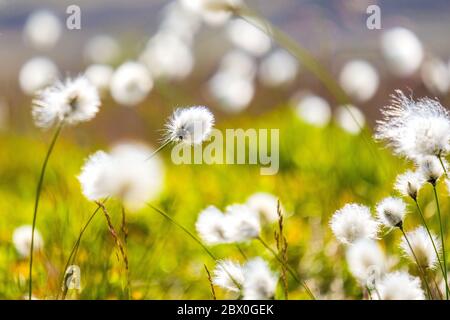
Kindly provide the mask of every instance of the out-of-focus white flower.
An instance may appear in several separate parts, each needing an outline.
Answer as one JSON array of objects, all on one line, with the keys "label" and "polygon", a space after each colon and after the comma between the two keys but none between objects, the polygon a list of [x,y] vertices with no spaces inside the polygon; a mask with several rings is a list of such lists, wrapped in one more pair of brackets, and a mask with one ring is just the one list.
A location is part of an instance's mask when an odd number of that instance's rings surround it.
[{"label": "out-of-focus white flower", "polygon": [[35,123],[38,127],[47,128],[52,126],[62,121],[66,124],[73,125],[93,119],[99,110],[100,106],[100,99],[96,88],[82,75],[74,79],[67,78],[64,83],[60,82],[39,92],[38,96],[33,101],[33,107],[32,112]]},{"label": "out-of-focus white flower", "polygon": [[53,13],[47,10],[39,10],[32,13],[27,19],[24,29],[24,36],[25,40],[34,47],[38,49],[43,50],[51,49],[56,44],[59,39],[61,35],[62,29],[61,23],[58,17]]},{"label": "out-of-focus white flower", "polygon": [[110,91],[113,98],[119,104],[127,106],[134,106],[144,101],[147,96],[153,87],[153,80],[145,66],[136,62],[128,61],[121,65],[113,74],[110,85]]},{"label": "out-of-focus white flower", "polygon": [[109,90],[111,79],[113,75],[114,71],[112,67],[108,65],[102,64],[94,64],[89,66],[86,70],[84,74],[89,81],[101,92],[103,93]]},{"label": "out-of-focus white flower", "polygon": [[[436,251],[439,253],[441,249],[441,244],[438,239],[435,235],[431,234],[433,241],[431,240],[427,232],[424,227],[421,226],[411,232],[408,232],[406,235],[409,241],[409,245],[405,238],[402,239],[400,246],[403,251],[407,256],[413,263],[419,263],[421,268],[427,268],[432,269],[436,267],[438,262],[438,256],[437,256],[433,246],[433,242],[436,247]],[[411,249],[409,246],[410,243]]]},{"label": "out-of-focus white flower", "polygon": [[115,197],[121,200],[126,207],[133,211],[138,210],[144,206],[147,202],[153,199],[162,191],[164,172],[161,160],[157,157],[148,158],[152,154],[153,150],[142,144],[130,143],[124,143],[116,146],[108,153],[101,151],[96,152],[87,159],[78,178],[81,184],[83,194],[90,200],[100,200],[107,197]]},{"label": "out-of-focus white flower", "polygon": [[[20,256],[24,257],[28,257],[30,253],[32,233],[32,225],[24,225],[15,229],[13,233],[12,240],[15,247]],[[34,253],[43,249],[44,243],[43,239],[39,231],[35,228],[34,237],[34,242],[33,247]]]},{"label": "out-of-focus white flower", "polygon": [[208,89],[212,96],[219,101],[220,105],[224,111],[235,113],[240,112],[248,107],[253,98],[255,91],[254,82],[245,77],[238,76],[230,72],[218,72],[208,81]]},{"label": "out-of-focus white flower", "polygon": [[346,256],[350,272],[360,281],[365,285],[369,282],[371,286],[375,285],[386,270],[386,260],[384,254],[378,245],[374,241],[366,239],[362,239],[357,241],[351,246],[348,248]]},{"label": "out-of-focus white flower", "polygon": [[380,202],[377,206],[376,209],[378,220],[384,225],[388,227],[402,227],[402,226],[406,212],[406,204],[402,199],[398,198],[391,197],[387,197]]},{"label": "out-of-focus white flower", "polygon": [[193,11],[200,15],[207,24],[215,26],[221,25],[225,23],[232,15],[232,10],[239,9],[243,4],[243,0],[179,0],[182,5],[186,8]]},{"label": "out-of-focus white flower", "polygon": [[[419,171],[422,175],[424,179],[425,180],[430,183],[435,184],[438,179],[444,174],[444,170],[439,160],[434,156],[425,156],[418,161]],[[444,162],[444,166],[446,165]]]},{"label": "out-of-focus white flower", "polygon": [[227,32],[228,37],[233,44],[238,47],[257,57],[264,55],[271,47],[271,40],[269,36],[256,26],[252,23],[258,23],[255,21],[251,23],[242,19],[240,17],[229,22],[228,21]]},{"label": "out-of-focus white flower", "polygon": [[110,64],[116,62],[120,56],[121,52],[120,46],[115,38],[109,35],[104,34],[100,34],[95,36],[90,39],[85,46],[84,51],[84,56],[87,61],[92,63],[99,64]]},{"label": "out-of-focus white flower", "polygon": [[209,206],[209,207],[203,210],[199,215],[195,225],[197,232],[202,240],[207,244],[210,245],[220,244],[229,242],[228,229],[227,221],[225,216],[220,210],[213,206]]},{"label": "out-of-focus white flower", "polygon": [[425,296],[420,284],[420,280],[417,278],[410,275],[406,272],[394,272],[386,275],[380,282],[377,287],[381,300],[424,300]]},{"label": "out-of-focus white flower", "polygon": [[223,73],[230,74],[237,77],[241,77],[250,81],[253,80],[256,73],[256,64],[254,59],[246,53],[239,49],[235,49],[225,54],[220,63],[219,73]]},{"label": "out-of-focus white flower", "polygon": [[359,239],[376,239],[379,227],[379,223],[372,218],[369,207],[353,203],[351,204],[347,204],[342,208],[335,212],[330,222],[331,229],[338,240],[345,244],[350,244]]},{"label": "out-of-focus white flower", "polygon": [[386,106],[382,111],[385,118],[377,123],[375,138],[381,140],[385,140],[395,153],[409,158],[415,160],[427,155],[445,155],[450,149],[450,117],[448,112],[438,101],[426,97],[414,101],[413,99],[406,96],[401,91],[397,90],[390,106]]},{"label": "out-of-focus white flower", "polygon": [[329,103],[323,98],[319,96],[312,94],[305,94],[300,97],[296,103],[295,110],[297,115],[306,122],[310,124],[318,127],[322,127],[326,126],[329,122],[331,117],[331,109]]},{"label": "out-of-focus white flower", "polygon": [[[273,195],[269,193],[263,192],[257,192],[249,197],[246,202],[246,203],[251,209],[259,214],[261,218],[265,220],[270,223],[277,221],[279,219],[277,210],[278,204],[278,199]],[[283,207],[279,208],[283,211]]]},{"label": "out-of-focus white flower", "polygon": [[229,240],[232,242],[242,242],[257,238],[259,236],[261,227],[260,224],[260,220],[258,214],[246,205],[235,204],[227,207],[225,215],[227,220],[228,234]]},{"label": "out-of-focus white flower", "polygon": [[445,95],[449,91],[450,85],[450,74],[445,63],[441,59],[435,58],[425,60],[421,68],[421,74],[422,80],[428,90],[434,94],[441,95]]},{"label": "out-of-focus white flower", "polygon": [[397,27],[388,30],[383,33],[381,40],[381,46],[382,52],[388,66],[388,69],[394,74],[400,77],[408,77],[418,70],[422,62],[424,55],[422,44],[415,34],[409,30],[401,27]]},{"label": "out-of-focus white flower", "polygon": [[57,66],[49,59],[45,57],[34,57],[26,62],[21,68],[19,75],[19,83],[22,91],[26,94],[31,95],[51,84],[57,80],[59,72]]},{"label": "out-of-focus white flower", "polygon": [[200,144],[204,141],[209,138],[212,129],[214,125],[214,116],[205,106],[195,106],[194,107],[180,108],[176,109],[171,116],[165,126],[166,130],[165,138],[167,141],[180,142],[193,145]]},{"label": "out-of-focus white flower", "polygon": [[377,71],[371,64],[364,60],[352,60],[344,65],[340,73],[339,80],[340,84],[346,93],[352,97],[358,102],[365,102],[372,98],[378,89],[379,81],[379,77]]},{"label": "out-of-focus white flower", "polygon": [[364,128],[365,124],[365,117],[361,110],[355,106],[351,105],[342,105],[337,108],[335,116],[336,121],[339,126],[347,132],[354,135],[359,134],[362,129]]},{"label": "out-of-focus white flower", "polygon": [[417,199],[418,193],[423,185],[425,181],[423,175],[419,172],[414,172],[409,170],[404,173],[397,176],[395,184],[395,189],[400,192],[404,196],[408,196],[415,200]]},{"label": "out-of-focus white flower", "polygon": [[267,56],[261,63],[259,71],[259,78],[262,84],[270,87],[274,87],[286,85],[294,81],[297,75],[299,67],[298,61],[290,54],[284,50],[278,49]]},{"label": "out-of-focus white flower", "polygon": [[166,32],[160,32],[150,39],[146,47],[140,56],[139,60],[147,66],[153,76],[157,78],[161,77],[164,78],[176,80],[181,80],[187,77],[192,71],[194,64],[194,59],[191,48],[185,43],[177,37],[170,33]]},{"label": "out-of-focus white flower", "polygon": [[253,259],[248,261],[244,267],[244,274],[243,297],[244,300],[262,300],[273,299],[276,290],[278,279],[277,274],[273,273],[270,269],[266,261],[259,257]]},{"label": "out-of-focus white flower", "polygon": [[237,262],[230,260],[222,260],[217,262],[216,268],[214,269],[213,274],[212,280],[213,284],[229,291],[236,292],[240,292],[244,283],[244,268]]}]

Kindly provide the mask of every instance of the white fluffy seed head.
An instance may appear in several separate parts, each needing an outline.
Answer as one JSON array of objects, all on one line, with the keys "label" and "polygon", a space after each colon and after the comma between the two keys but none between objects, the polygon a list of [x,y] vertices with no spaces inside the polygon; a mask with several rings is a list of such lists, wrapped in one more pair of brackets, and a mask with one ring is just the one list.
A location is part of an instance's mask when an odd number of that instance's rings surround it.
[{"label": "white fluffy seed head", "polygon": [[110,87],[111,94],[114,100],[118,103],[125,106],[134,106],[144,101],[147,96],[153,87],[153,80],[145,66],[140,63],[129,61],[121,65],[114,73],[111,80]]},{"label": "white fluffy seed head", "polygon": [[90,156],[86,161],[78,178],[81,184],[83,193],[89,200],[98,200],[108,197],[114,197],[120,199],[128,210],[135,211],[141,209],[147,202],[157,197],[162,190],[164,174],[161,160],[157,157],[148,158],[154,151],[143,144],[130,143],[124,143],[115,146],[109,153],[99,151]]},{"label": "white fluffy seed head", "polygon": [[200,212],[196,222],[196,230],[200,237],[205,243],[209,245],[213,245],[225,243],[229,243],[228,228],[227,222],[225,216],[220,210],[213,206],[210,206]]},{"label": "white fluffy seed head", "polygon": [[376,239],[379,227],[379,223],[372,218],[369,207],[352,203],[351,204],[347,204],[342,208],[335,212],[330,222],[331,229],[336,237],[341,243],[350,244],[361,238]]},{"label": "white fluffy seed head", "polygon": [[376,209],[378,220],[384,225],[388,227],[401,227],[403,223],[406,212],[406,204],[402,199],[394,197],[387,197],[380,202],[377,206]]},{"label": "white fluffy seed head", "polygon": [[243,300],[262,300],[273,299],[275,294],[278,278],[277,274],[273,273],[270,269],[266,261],[258,257],[248,261],[245,266],[244,277],[245,279],[243,287]]},{"label": "white fluffy seed head", "polygon": [[217,263],[216,267],[213,272],[212,280],[213,284],[222,288],[229,291],[236,292],[240,292],[244,283],[244,268],[237,262],[230,260],[222,260]]},{"label": "white fluffy seed head", "polygon": [[228,235],[231,242],[242,242],[250,240],[258,237],[260,233],[260,220],[258,214],[246,205],[234,204],[236,205],[231,205],[226,208],[226,216],[228,228]]},{"label": "white fluffy seed head", "polygon": [[27,19],[24,29],[24,40],[35,48],[41,50],[47,50],[52,48],[56,44],[59,39],[61,35],[61,23],[57,16],[50,11],[46,10],[39,10],[32,13]]},{"label": "white fluffy seed head", "polygon": [[49,59],[45,57],[34,57],[26,62],[21,68],[19,74],[19,84],[21,89],[24,93],[28,95],[32,95],[50,85],[55,82],[58,78],[59,72],[57,66]]},{"label": "white fluffy seed head", "polygon": [[422,80],[425,85],[430,92],[434,94],[441,95],[445,95],[449,91],[450,87],[450,73],[445,62],[440,59],[435,57],[427,60],[422,64],[421,70],[421,74]]},{"label": "white fluffy seed head", "polygon": [[425,268],[434,269],[437,265],[438,261],[438,257],[434,249],[433,244],[434,243],[439,254],[441,249],[441,245],[437,238],[433,233],[431,235],[434,241],[432,242],[425,228],[421,226],[413,231],[407,233],[407,237],[412,248],[412,252],[405,238],[403,238],[401,244],[400,243],[401,248],[408,258],[414,263],[419,263],[421,268]]},{"label": "white fluffy seed head", "polygon": [[111,66],[103,64],[92,64],[86,69],[84,74],[89,81],[96,87],[98,91],[102,93],[106,93],[109,89],[112,76],[114,72],[113,68]]},{"label": "white fluffy seed head", "polygon": [[[13,233],[12,240],[15,247],[17,251],[21,257],[28,257],[30,253],[32,233],[32,225],[24,225],[15,229]],[[35,228],[33,250],[36,252],[42,250],[44,243],[43,239],[39,231]]]},{"label": "white fluffy seed head", "polygon": [[100,106],[100,98],[97,90],[84,76],[80,76],[74,79],[67,79],[64,83],[60,82],[39,92],[37,96],[33,101],[33,106],[32,113],[36,126],[43,128],[48,128],[64,120],[64,124],[73,125],[93,119],[99,110]]},{"label": "white fluffy seed head", "polygon": [[87,61],[97,64],[110,64],[116,62],[120,56],[121,52],[120,46],[116,39],[110,35],[102,34],[98,34],[91,38],[87,43],[84,49],[84,56]]},{"label": "white fluffy seed head", "polygon": [[299,68],[299,63],[291,54],[286,51],[281,49],[277,49],[269,54],[260,64],[259,75],[259,79],[263,85],[270,87],[275,87],[287,85],[293,82],[297,75]]},{"label": "white fluffy seed head", "polygon": [[344,65],[339,76],[339,81],[344,91],[358,102],[365,102],[372,98],[378,89],[379,81],[379,77],[375,68],[368,62],[364,60],[352,60]]},{"label": "white fluffy seed head", "polygon": [[406,96],[399,89],[393,97],[391,105],[385,107],[382,111],[384,119],[377,122],[375,138],[379,140],[386,141],[388,146],[392,148],[395,153],[416,161],[422,157],[430,155],[446,155],[450,149],[450,117],[448,111],[436,100],[428,98],[422,98],[415,101],[411,98]]},{"label": "white fluffy seed head", "polygon": [[419,192],[425,182],[423,175],[419,172],[409,170],[404,173],[397,176],[396,181],[394,186],[397,191],[404,196],[408,196],[415,200],[416,200]]},{"label": "white fluffy seed head", "polygon": [[299,118],[308,123],[315,126],[320,127],[325,127],[329,123],[331,116],[331,108],[328,102],[323,98],[319,96],[312,94],[300,94],[298,98],[294,98],[295,107],[295,111]]},{"label": "white fluffy seed head", "polygon": [[[270,223],[277,221],[279,219],[277,209],[278,203],[278,199],[273,194],[263,192],[259,192],[252,195],[248,198],[246,203],[251,209],[259,214],[262,219]],[[282,212],[285,210],[281,207]]]},{"label": "white fluffy seed head", "polygon": [[194,12],[201,16],[202,18],[207,24],[215,26],[222,25],[229,20],[232,15],[234,10],[238,10],[243,4],[243,0],[179,0],[180,2],[185,8]]},{"label": "white fluffy seed head", "polygon": [[[425,181],[429,182],[430,183],[435,184],[438,179],[444,174],[444,169],[443,169],[441,164],[437,157],[433,156],[425,156],[418,161],[419,171],[422,175]],[[444,163],[443,161],[444,165],[447,165]]]},{"label": "white fluffy seed head", "polygon": [[336,110],[335,119],[338,125],[349,134],[355,135],[359,134],[364,127],[366,122],[365,116],[361,110],[357,107],[353,105],[340,105]]},{"label": "white fluffy seed head", "polygon": [[[255,21],[251,23],[240,18],[237,18],[228,22],[227,31],[227,35],[230,40],[235,46],[240,48],[257,57],[261,56],[269,50],[271,46],[271,41],[270,37],[266,35],[266,33],[256,26],[252,23],[258,23]],[[265,26],[260,26],[263,28]]]},{"label": "white fluffy seed head", "polygon": [[425,296],[420,283],[419,279],[410,275],[406,272],[395,272],[385,275],[381,280],[377,286],[377,290],[379,293],[381,300],[424,300]]},{"label": "white fluffy seed head", "polygon": [[202,106],[193,106],[195,107],[181,108],[176,109],[169,119],[165,126],[166,131],[165,140],[170,141],[184,143],[192,145],[197,145],[208,139],[214,124],[214,116],[206,107]]},{"label": "white fluffy seed head", "polygon": [[353,276],[365,285],[370,283],[371,286],[375,285],[386,270],[386,262],[385,255],[377,244],[373,240],[365,239],[360,239],[348,248],[346,256],[349,269]]}]

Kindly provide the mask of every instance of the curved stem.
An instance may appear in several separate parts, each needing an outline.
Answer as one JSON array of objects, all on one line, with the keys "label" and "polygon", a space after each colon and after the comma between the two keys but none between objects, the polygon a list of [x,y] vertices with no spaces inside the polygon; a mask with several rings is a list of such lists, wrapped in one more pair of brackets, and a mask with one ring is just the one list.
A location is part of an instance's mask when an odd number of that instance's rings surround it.
[{"label": "curved stem", "polygon": [[36,194],[34,208],[32,226],[32,230],[30,250],[29,273],[28,297],[30,301],[32,297],[32,273],[33,261],[34,241],[34,237],[38,210],[40,197],[42,189],[44,178],[48,162],[57,140],[63,126],[63,121],[58,126],[54,134],[51,142],[46,154],[41,170],[36,191]]},{"label": "curved stem", "polygon": [[150,160],[152,158],[158,153],[171,143],[171,140],[168,140],[165,142],[160,146],[147,158],[144,160],[146,161]]},{"label": "curved stem", "polygon": [[260,237],[255,238],[273,255],[282,266],[286,267],[287,270],[294,279],[294,280],[302,285],[311,299],[315,300],[315,297],[305,281],[300,280],[296,274],[289,265],[287,265],[271,247]]},{"label": "curved stem", "polygon": [[446,300],[450,299],[449,298],[449,291],[447,273],[446,253],[445,246],[445,239],[442,221],[441,216],[439,200],[437,193],[436,186],[437,185],[433,184],[433,190],[437,208],[440,231],[443,259],[444,274],[444,278],[446,285]]}]

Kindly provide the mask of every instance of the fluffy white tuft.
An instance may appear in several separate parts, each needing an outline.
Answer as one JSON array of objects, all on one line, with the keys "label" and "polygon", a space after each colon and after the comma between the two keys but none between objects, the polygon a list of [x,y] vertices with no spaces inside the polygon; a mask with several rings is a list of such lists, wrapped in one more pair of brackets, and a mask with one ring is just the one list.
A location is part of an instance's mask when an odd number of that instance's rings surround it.
[{"label": "fluffy white tuft", "polygon": [[387,274],[380,282],[377,287],[381,300],[424,300],[425,296],[418,278],[412,276],[405,272],[392,272],[394,273]]},{"label": "fluffy white tuft", "polygon": [[273,299],[275,293],[278,280],[278,276],[271,271],[266,261],[261,258],[257,257],[247,262],[245,266],[245,271],[244,273],[245,279],[243,287],[243,300],[262,300]]},{"label": "fluffy white tuft", "polygon": [[[32,233],[32,225],[24,225],[15,229],[13,233],[12,240],[15,247],[20,256],[24,257],[28,257],[30,253]],[[35,228],[33,250],[38,251],[43,248],[44,242],[42,237],[39,231]]]},{"label": "fluffy white tuft", "polygon": [[[432,269],[435,268],[438,262],[438,256],[437,256],[432,243],[434,242],[437,251],[440,252],[441,248],[440,242],[436,236],[432,234],[431,235],[434,241],[432,242],[427,232],[424,227],[421,226],[411,232],[408,232],[406,235],[412,248],[412,252],[405,238],[403,238],[401,244],[400,243],[401,248],[406,255],[414,263],[419,263],[422,268],[428,268]],[[416,256],[417,262],[415,259]]]},{"label": "fluffy white tuft", "polygon": [[419,192],[425,182],[423,175],[419,172],[409,170],[404,173],[397,176],[396,181],[394,186],[397,191],[404,196],[408,196],[415,200],[416,200]]},{"label": "fluffy white tuft", "polygon": [[238,292],[240,291],[244,283],[244,268],[237,262],[229,260],[222,260],[218,261],[217,265],[213,272],[212,280],[213,284],[229,291]]},{"label": "fluffy white tuft", "polygon": [[384,225],[388,227],[400,227],[403,223],[406,212],[406,204],[402,199],[393,197],[387,197],[380,202],[377,206],[376,209],[378,220]]},{"label": "fluffy white tuft", "polygon": [[386,262],[385,255],[377,244],[373,240],[365,239],[357,240],[352,246],[349,246],[346,256],[349,269],[353,276],[363,283],[365,286],[369,280],[372,287],[377,281],[379,277],[383,275],[386,269]]},{"label": "fluffy white tuft", "polygon": [[[274,222],[278,220],[278,211],[277,213],[278,200],[275,196],[269,193],[259,192],[252,195],[248,198],[246,203],[249,207],[260,215],[260,217],[270,223]],[[283,210],[282,206],[281,208],[282,212]]]}]

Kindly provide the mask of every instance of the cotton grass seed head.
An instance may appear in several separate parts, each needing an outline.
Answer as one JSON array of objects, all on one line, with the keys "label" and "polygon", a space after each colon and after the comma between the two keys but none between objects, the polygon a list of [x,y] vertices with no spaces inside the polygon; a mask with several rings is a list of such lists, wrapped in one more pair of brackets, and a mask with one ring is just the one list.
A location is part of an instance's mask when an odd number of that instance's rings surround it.
[{"label": "cotton grass seed head", "polygon": [[[444,174],[444,171],[440,162],[437,157],[433,156],[428,156],[421,158],[418,162],[419,170],[423,177],[425,181],[426,181],[434,185],[439,178]],[[446,165],[445,162],[444,165]]]},{"label": "cotton grass seed head", "polygon": [[237,262],[230,260],[222,260],[217,263],[216,267],[213,272],[212,280],[213,284],[222,288],[229,291],[236,292],[240,292],[244,282],[244,268]]},{"label": "cotton grass seed head", "polygon": [[[407,233],[407,237],[409,241],[412,248],[412,252],[405,238],[402,239],[400,246],[405,254],[413,263],[419,263],[421,268],[425,268],[434,269],[438,262],[438,258],[434,249],[433,244],[427,232],[424,227],[421,226],[413,231]],[[435,235],[431,234],[437,251],[439,252],[441,248],[440,242]],[[417,258],[417,262],[416,262],[415,257]]]},{"label": "cotton grass seed head", "polygon": [[181,108],[176,109],[166,124],[166,129],[165,140],[170,141],[193,145],[197,145],[208,139],[214,124],[214,116],[206,107],[202,106],[193,106],[195,107]]},{"label": "cotton grass seed head", "polygon": [[366,284],[370,280],[372,287],[384,273],[386,269],[386,262],[385,255],[375,241],[367,239],[360,239],[348,248],[346,256],[349,269],[353,276],[358,279],[361,283]]},{"label": "cotton grass seed head", "polygon": [[413,160],[430,155],[446,155],[450,149],[450,119],[448,111],[436,100],[428,98],[422,98],[415,101],[411,98],[406,96],[399,89],[393,97],[391,105],[384,108],[382,112],[384,116],[383,120],[377,122],[375,138],[382,141],[386,141],[396,154],[401,155]]},{"label": "cotton grass seed head", "polygon": [[213,206],[210,206],[200,212],[195,225],[197,232],[202,240],[209,245],[213,245],[225,243],[229,242],[228,227],[227,221],[225,216],[220,210]]},{"label": "cotton grass seed head", "polygon": [[[273,195],[269,193],[263,192],[258,192],[248,197],[246,204],[254,211],[259,214],[262,219],[270,223],[272,223],[278,220],[278,213],[277,209],[278,205],[278,199]],[[283,211],[283,208],[280,209]]]},{"label": "cotton grass seed head", "polygon": [[228,234],[231,242],[242,242],[250,240],[258,237],[260,233],[260,220],[258,214],[246,205],[234,204],[236,205],[231,205],[226,208],[226,214],[227,223],[229,230]]},{"label": "cotton grass seed head", "polygon": [[419,192],[425,182],[423,175],[419,172],[409,170],[404,173],[397,176],[396,181],[394,187],[401,195],[410,197],[414,200],[416,200]]},{"label": "cotton grass seed head", "polygon": [[393,197],[387,197],[380,202],[377,206],[376,209],[378,220],[384,225],[388,227],[402,227],[402,226],[406,212],[406,204],[402,199]]},{"label": "cotton grass seed head", "polygon": [[244,277],[245,278],[243,288],[243,300],[262,300],[273,299],[276,290],[278,279],[277,274],[273,273],[270,269],[266,261],[259,257],[253,259],[248,261],[245,266]]},{"label": "cotton grass seed head", "polygon": [[377,287],[381,300],[424,300],[425,296],[423,291],[421,287],[420,281],[417,277],[413,277],[406,272],[394,272],[386,275],[380,282]]},{"label": "cotton grass seed head", "polygon": [[55,82],[58,78],[59,73],[58,68],[53,61],[46,57],[38,56],[31,59],[24,63],[20,70],[19,75],[19,84],[21,89],[25,94],[29,95],[33,95],[40,90],[41,90]]},{"label": "cotton grass seed head", "polygon": [[[20,256],[24,258],[29,256],[30,252],[31,245],[32,231],[32,225],[24,225],[15,229],[13,233],[12,240],[15,247]],[[44,242],[42,237],[39,231],[35,228],[34,237],[34,242],[33,249],[35,252],[39,251],[43,248]]]},{"label": "cotton grass seed head", "polygon": [[341,243],[350,244],[362,238],[376,239],[379,226],[379,223],[372,218],[369,207],[353,203],[350,204],[347,204],[342,208],[335,212],[330,222],[331,229],[336,237]]},{"label": "cotton grass seed head", "polygon": [[73,125],[93,119],[99,110],[100,106],[100,99],[97,89],[83,75],[73,79],[68,78],[65,82],[59,82],[52,86],[45,89],[38,93],[37,97],[33,101],[33,107],[32,112],[35,123],[38,127],[47,128],[64,121],[64,124]]}]

